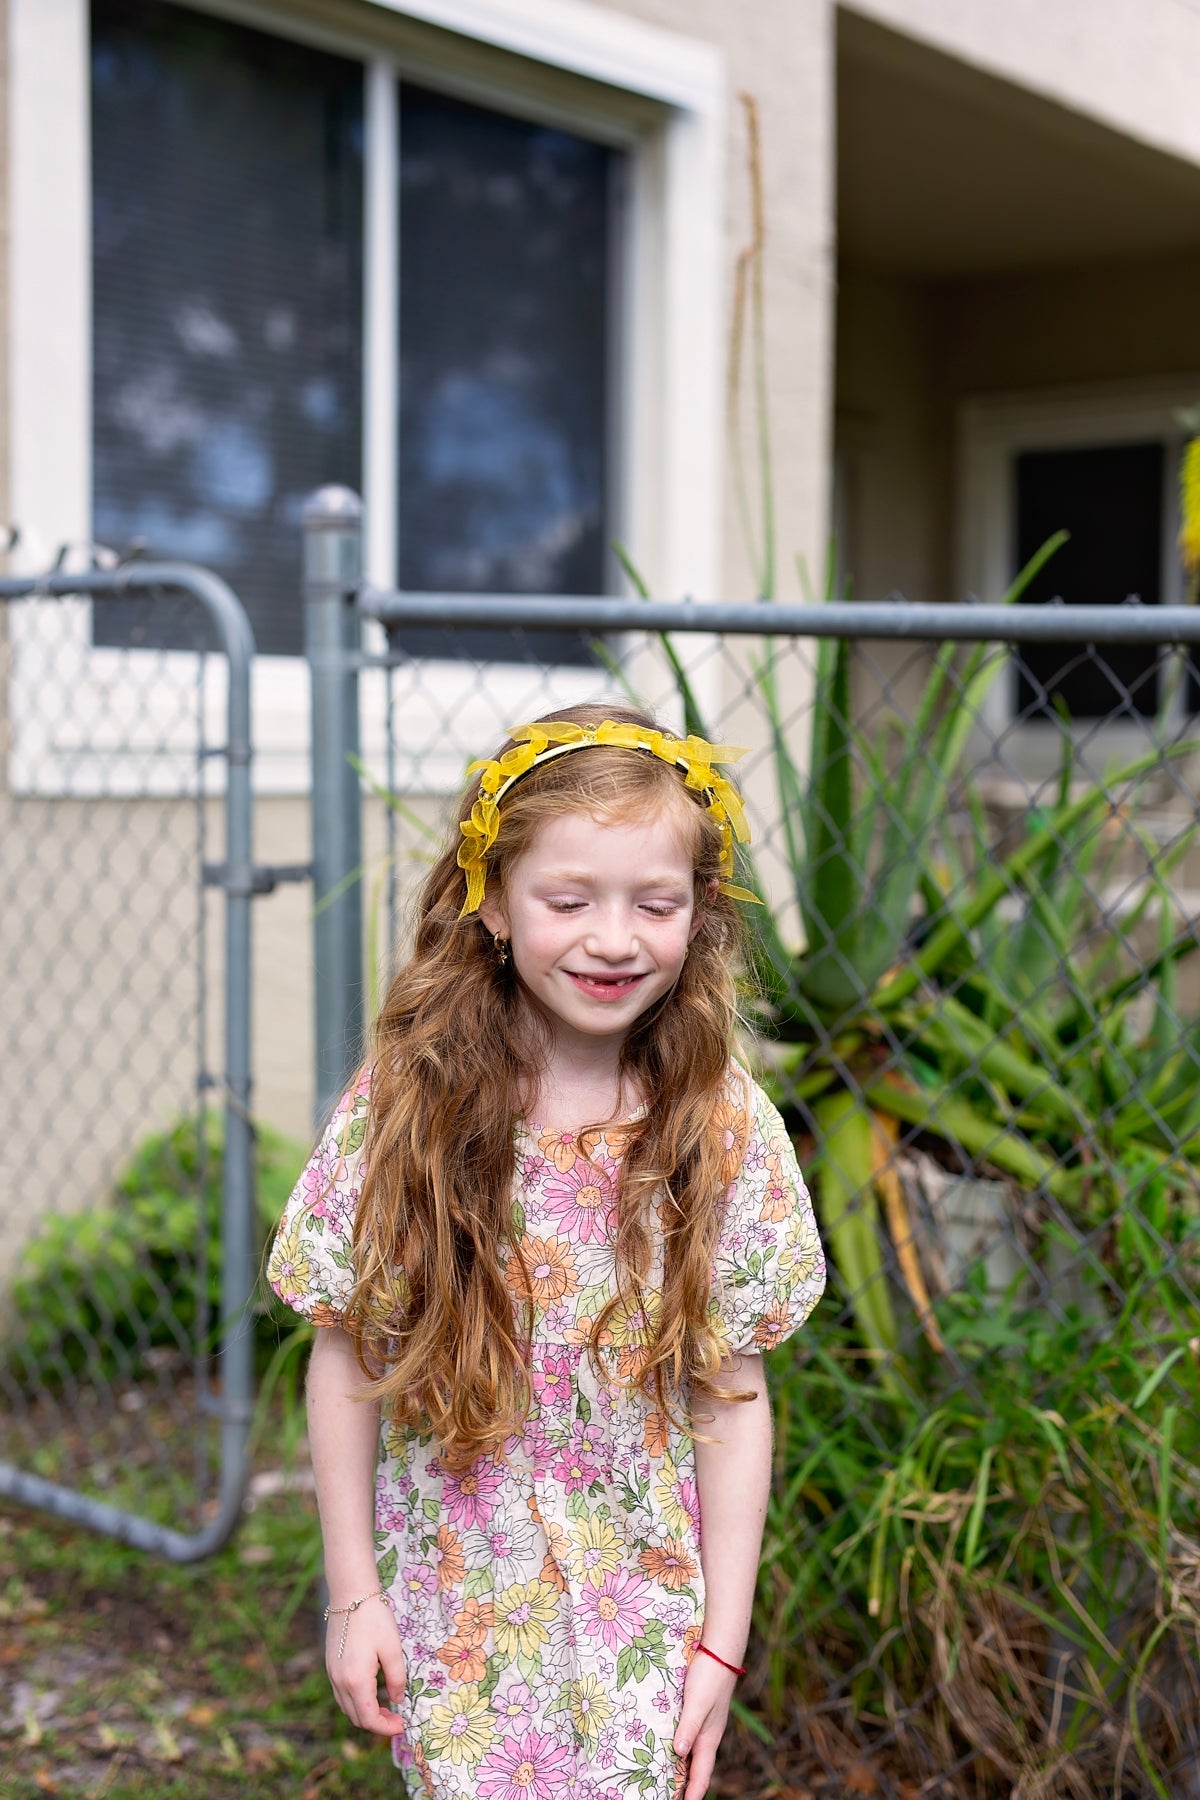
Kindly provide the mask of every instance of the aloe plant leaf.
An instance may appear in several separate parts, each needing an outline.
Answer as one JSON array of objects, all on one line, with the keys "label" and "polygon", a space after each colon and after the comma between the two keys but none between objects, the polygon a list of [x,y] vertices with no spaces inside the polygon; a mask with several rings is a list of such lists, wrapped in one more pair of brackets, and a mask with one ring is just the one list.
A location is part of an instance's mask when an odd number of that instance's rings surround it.
[{"label": "aloe plant leaf", "polygon": [[1161,765],[1164,758],[1175,758],[1194,753],[1195,745],[1179,744],[1163,752],[1155,751],[1130,763],[1110,779],[1109,788],[1093,790],[1054,812],[1043,828],[1033,833],[999,868],[981,877],[976,891],[955,918],[945,920],[906,969],[896,975],[876,1000],[898,1000],[912,993],[923,980],[934,974],[966,933],[986,917],[1017,884],[1023,882],[1066,830],[1078,820],[1112,806],[1111,789],[1135,780]]},{"label": "aloe plant leaf", "polygon": [[813,1108],[820,1148],[815,1174],[824,1232],[833,1261],[845,1285],[863,1335],[871,1347],[890,1356],[897,1349],[898,1335],[887,1283],[878,1206],[873,1180],[874,1160],[871,1119],[868,1109],[849,1091],[843,1089],[818,1099]]},{"label": "aloe plant leaf", "polygon": [[827,693],[821,693],[814,720],[813,753],[808,800],[807,860],[803,869],[800,897],[809,950],[800,975],[801,990],[818,1003],[831,1008],[855,1006],[865,991],[855,972],[855,944],[862,912],[866,874],[852,859],[854,737],[850,716],[849,644],[839,639],[829,660]]},{"label": "aloe plant leaf", "polygon": [[998,1082],[1000,1086],[1061,1123],[1086,1128],[1090,1122],[1074,1095],[1057,1081],[1047,1069],[1027,1059],[988,1028],[951,995],[942,995],[923,1027],[923,1038],[932,1043],[942,1042],[960,1054],[966,1063]]},{"label": "aloe plant leaf", "polygon": [[864,1096],[871,1106],[909,1125],[931,1133],[1015,1176],[1031,1188],[1043,1187],[1057,1195],[1063,1185],[1060,1167],[1022,1138],[998,1125],[995,1118],[979,1113],[965,1099],[948,1092],[934,1095],[894,1077],[871,1080],[864,1088]]}]

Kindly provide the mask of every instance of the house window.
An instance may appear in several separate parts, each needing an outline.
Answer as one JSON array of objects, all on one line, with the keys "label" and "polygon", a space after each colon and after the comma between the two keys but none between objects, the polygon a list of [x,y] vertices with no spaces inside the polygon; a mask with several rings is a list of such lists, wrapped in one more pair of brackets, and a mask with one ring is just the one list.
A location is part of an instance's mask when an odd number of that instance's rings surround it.
[{"label": "house window", "polygon": [[[400,586],[410,591],[600,593],[607,587],[608,293],[614,172],[622,153],[572,135],[403,84],[400,89],[400,440],[398,513]],[[527,654],[574,661],[588,656],[578,637],[539,634]],[[477,631],[463,647],[480,656],[507,658],[521,649],[506,633]],[[400,640],[412,653],[446,654],[444,634],[406,631]]]},{"label": "house window", "polygon": [[[323,0],[317,9],[267,0],[94,0],[6,0],[9,81],[9,509],[20,534],[9,568],[22,575],[77,563],[89,541],[212,562],[249,604],[261,651],[255,669],[255,771],[260,792],[303,793],[308,786],[308,682],[300,647],[298,501],[327,480],[358,484],[366,505],[365,570],[373,584],[431,582],[447,591],[601,589],[616,585],[610,543],[623,540],[660,594],[719,592],[722,204],[728,74],[715,46],[586,0],[501,0],[445,0],[403,7],[391,0]],[[107,718],[113,684],[136,665],[151,684],[163,655],[187,655],[177,616],[45,601],[30,603],[12,629],[10,697],[37,678],[37,631],[49,630],[79,673],[87,718]],[[416,792],[453,784],[495,719],[525,716],[531,679],[511,640],[479,639],[484,680],[467,663],[429,671],[428,702],[442,718],[443,762],[428,764],[426,716],[406,713],[400,775]],[[7,782],[16,792],[92,793],[89,742],[61,744],[15,702]],[[545,704],[570,705],[596,683],[580,643],[565,639],[539,689]],[[363,757],[382,770],[386,697],[383,675],[368,669],[361,684]],[[448,367],[456,354],[480,402],[468,443]],[[144,759],[157,756],[150,712],[122,780],[144,792]],[[196,768],[157,760],[154,781],[184,791]],[[218,718],[222,672],[216,658],[195,671]],[[420,159],[448,215],[420,206]]]},{"label": "house window", "polygon": [[[1066,528],[1070,539],[1048,562],[1024,596],[1025,603],[1118,604],[1134,596],[1145,604],[1158,604],[1162,597],[1165,448],[1162,441],[1020,452],[1015,459],[1016,523],[1016,565],[1021,568],[1053,533]],[[1064,703],[1073,720],[1153,717],[1159,706],[1159,651],[1155,645],[1107,644],[1099,657],[1089,656],[1085,646],[1056,643],[1024,644],[1014,669],[1016,710],[1023,719],[1052,716],[1056,699]]]},{"label": "house window", "polygon": [[[1182,409],[1194,405],[1200,376],[989,397],[966,402],[960,412],[957,469],[960,500],[957,584],[961,592],[996,600],[1050,535],[1064,528],[1071,536],[1046,564],[1024,597],[1028,605],[1122,605],[1134,597],[1144,605],[1176,606],[1185,599],[1177,541]],[[984,701],[981,742],[1003,743],[1003,761],[1026,780],[1041,781],[1058,769],[1061,753],[1060,707],[1089,740],[1098,730],[1114,755],[1138,755],[1149,725],[1165,707],[1175,724],[1197,706],[1194,683],[1168,684],[1163,653],[1156,646],[1104,644],[1095,649],[1059,640],[1015,646],[1007,680],[995,682]]]},{"label": "house window", "polygon": [[[150,555],[199,561],[223,573],[246,604],[261,652],[296,656],[302,649],[298,520],[305,495],[328,480],[361,487],[363,290],[364,88],[362,63],[169,5],[135,0],[92,0],[93,390],[93,536],[122,551],[141,540]],[[584,137],[399,83],[399,315],[398,576],[402,587],[452,592],[601,592],[608,585],[609,303],[614,175],[623,153]],[[96,612],[94,643],[189,649],[196,626],[167,605],[130,602]],[[507,633],[483,631],[457,645],[469,655],[587,661],[588,648],[571,634],[523,645]],[[446,655],[445,634],[406,633],[405,649]]]},{"label": "house window", "polygon": [[[260,652],[295,655],[303,648],[298,556],[300,507],[307,494],[326,480],[360,486],[363,165],[363,65],[228,22],[144,0],[93,0],[91,45],[93,261],[93,536],[122,551],[140,539],[154,557],[181,558],[214,567],[231,583],[248,610]],[[190,649],[195,624],[170,605],[127,603],[95,610],[95,643]]]}]

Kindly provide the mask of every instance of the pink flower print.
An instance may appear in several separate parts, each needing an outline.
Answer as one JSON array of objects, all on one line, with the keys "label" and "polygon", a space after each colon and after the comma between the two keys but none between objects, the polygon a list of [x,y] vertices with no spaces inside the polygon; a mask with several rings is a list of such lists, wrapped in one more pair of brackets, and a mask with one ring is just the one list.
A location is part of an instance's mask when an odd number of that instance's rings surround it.
[{"label": "pink flower print", "polygon": [[747,1146],[743,1161],[743,1168],[747,1171],[757,1171],[765,1167],[767,1158],[767,1147],[760,1138],[752,1135]]},{"label": "pink flower print", "polygon": [[584,1587],[577,1603],[576,1610],[584,1631],[591,1637],[599,1636],[611,1651],[642,1635],[644,1627],[643,1607],[646,1602],[648,1583],[641,1577],[624,1570],[609,1572],[600,1587]]},{"label": "pink flower print", "polygon": [[404,1526],[404,1512],[388,1489],[385,1476],[381,1474],[376,1479],[375,1519],[376,1529],[384,1531],[398,1531]]},{"label": "pink flower print", "polygon": [[589,1454],[577,1445],[574,1429],[571,1441],[561,1449],[559,1456],[552,1466],[552,1473],[563,1485],[568,1494],[581,1492],[599,1477],[599,1467]]},{"label": "pink flower print", "polygon": [[661,1712],[665,1713],[671,1709],[673,1702],[673,1696],[664,1689],[660,1689],[653,1699],[654,1706]]},{"label": "pink flower print", "polygon": [[677,1483],[677,1492],[679,1503],[687,1514],[698,1532],[701,1525],[701,1518],[697,1484],[694,1476],[682,1476]]},{"label": "pink flower print", "polygon": [[489,1458],[479,1457],[463,1475],[447,1474],[444,1479],[442,1502],[446,1517],[460,1528],[487,1526],[495,1509],[495,1498],[504,1485],[504,1475]]},{"label": "pink flower print", "polygon": [[598,1760],[602,1768],[610,1768],[617,1759],[618,1751],[618,1739],[615,1727],[609,1726],[601,1734],[598,1747]]},{"label": "pink flower print", "polygon": [[414,1600],[422,1595],[429,1596],[437,1593],[437,1579],[434,1570],[418,1564],[410,1564],[403,1568],[401,1578],[401,1588]]},{"label": "pink flower print", "polygon": [[569,1400],[572,1392],[571,1373],[571,1361],[565,1356],[546,1352],[534,1359],[532,1371],[532,1383],[537,1403],[545,1407]]},{"label": "pink flower print", "polygon": [[536,1418],[531,1418],[526,1424],[522,1435],[506,1443],[506,1454],[511,1457],[519,1451],[527,1458],[535,1474],[539,1476],[544,1475],[554,1452],[554,1447],[543,1424]]},{"label": "pink flower print", "polygon": [[605,1435],[596,1423],[576,1421],[571,1425],[570,1446],[571,1453],[593,1460],[603,1458],[606,1441]]},{"label": "pink flower print", "polygon": [[404,1520],[404,1512],[389,1495],[380,1493],[377,1497],[375,1512],[375,1526],[377,1530],[385,1532],[397,1532],[403,1530]]},{"label": "pink flower print", "polygon": [[495,1746],[479,1768],[476,1779],[477,1792],[487,1800],[555,1800],[555,1790],[565,1782],[574,1761],[573,1751],[546,1734],[531,1729],[518,1737],[507,1737]]},{"label": "pink flower print", "polygon": [[546,1212],[556,1220],[557,1229],[575,1241],[604,1243],[608,1236],[609,1218],[614,1192],[610,1174],[604,1165],[579,1157],[572,1167],[558,1173],[547,1183],[545,1190]]},{"label": "pink flower print", "polygon": [[522,1161],[522,1171],[524,1182],[530,1186],[536,1186],[544,1175],[548,1166],[544,1156],[531,1154],[524,1157]]},{"label": "pink flower print", "polygon": [[498,1687],[491,1701],[492,1711],[514,1729],[532,1725],[537,1715],[537,1700],[528,1686],[524,1681],[510,1679]]},{"label": "pink flower print", "polygon": [[309,1214],[314,1218],[326,1219],[334,1233],[339,1236],[344,1235],[346,1227],[346,1203],[334,1186],[336,1168],[326,1157],[312,1161],[301,1174],[300,1182]]},{"label": "pink flower print", "polygon": [[574,1313],[566,1304],[558,1303],[547,1308],[545,1315],[545,1327],[548,1333],[564,1333],[570,1329],[574,1322]]}]

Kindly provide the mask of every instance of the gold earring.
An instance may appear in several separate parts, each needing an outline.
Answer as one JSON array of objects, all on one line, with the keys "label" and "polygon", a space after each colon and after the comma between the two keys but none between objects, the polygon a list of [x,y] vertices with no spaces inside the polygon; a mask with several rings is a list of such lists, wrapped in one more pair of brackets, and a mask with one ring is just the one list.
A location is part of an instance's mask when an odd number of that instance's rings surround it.
[{"label": "gold earring", "polygon": [[509,960],[509,940],[498,932],[493,935],[493,941],[498,968],[503,969]]}]

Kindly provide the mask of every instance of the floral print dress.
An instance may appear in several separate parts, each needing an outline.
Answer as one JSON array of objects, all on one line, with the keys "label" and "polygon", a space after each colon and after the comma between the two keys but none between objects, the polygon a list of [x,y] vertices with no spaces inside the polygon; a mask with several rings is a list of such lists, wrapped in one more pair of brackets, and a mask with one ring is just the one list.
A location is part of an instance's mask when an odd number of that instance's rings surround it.
[{"label": "floral print dress", "polygon": [[[672,1748],[686,1668],[700,1635],[704,1613],[700,1512],[692,1442],[630,1387],[651,1319],[628,1307],[617,1310],[600,1355],[607,1379],[600,1379],[585,1347],[591,1322],[615,1291],[610,1231],[623,1141],[621,1127],[587,1140],[520,1127],[514,1212],[535,1308],[531,1374],[535,1404],[521,1434],[509,1440],[503,1458],[481,1457],[464,1473],[445,1468],[433,1438],[383,1422],[376,1478],[376,1550],[381,1583],[390,1593],[406,1656],[405,1735],[394,1743],[397,1760],[434,1800],[667,1800],[679,1791],[681,1771]],[[720,1113],[729,1181],[713,1285],[713,1306],[730,1351],[769,1351],[798,1328],[822,1294],[824,1264],[811,1205],[779,1114],[749,1078],[732,1065]],[[288,1203],[269,1259],[269,1278],[280,1297],[318,1325],[338,1325],[354,1282],[349,1243],[362,1180],[368,1094],[365,1083],[345,1097]],[[515,1257],[509,1275],[516,1300],[526,1298]]]}]

